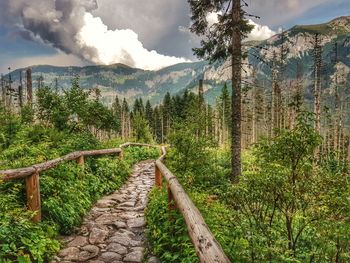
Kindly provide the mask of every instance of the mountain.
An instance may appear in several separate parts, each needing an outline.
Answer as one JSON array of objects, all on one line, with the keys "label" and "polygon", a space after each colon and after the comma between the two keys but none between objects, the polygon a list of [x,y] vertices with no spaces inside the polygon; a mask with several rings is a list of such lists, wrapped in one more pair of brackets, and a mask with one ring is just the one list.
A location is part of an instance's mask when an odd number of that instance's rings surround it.
[{"label": "mountain", "polygon": [[[44,80],[44,84],[54,87],[56,77],[59,89],[65,89],[69,88],[72,76],[80,75],[80,82],[82,87],[88,89],[97,87],[101,90],[104,100],[108,105],[112,102],[115,95],[132,100],[138,97],[149,99],[154,103],[159,102],[167,92],[174,94],[181,92],[186,89],[196,90],[198,80],[204,77],[204,89],[207,100],[213,103],[225,82],[230,82],[230,60],[212,65],[204,61],[178,64],[156,71],[149,71],[133,68],[120,64],[107,66],[65,67],[43,66],[32,66],[34,81],[42,76]],[[340,17],[324,24],[314,25],[298,25],[283,33],[284,39],[283,44],[286,55],[284,61],[286,70],[283,78],[288,81],[296,78],[297,65],[302,65],[302,71],[305,81],[306,97],[311,98],[313,67],[313,42],[315,33],[320,34],[321,42],[323,47],[322,64],[322,81],[325,92],[331,92],[329,88],[336,70],[341,73],[340,79],[349,80],[350,68],[350,17]],[[281,34],[277,34],[269,39],[261,42],[253,41],[245,43],[246,58],[243,67],[243,78],[246,83],[252,82],[252,76],[254,71],[258,85],[270,88],[271,84],[271,69],[273,53],[280,54],[282,39]],[[18,86],[19,72],[24,70],[19,69],[11,73],[13,79]],[[338,43],[338,62],[334,63],[334,43]]]},{"label": "mountain", "polygon": [[[117,95],[122,98],[124,97],[131,100],[141,96],[145,99],[149,99],[154,103],[158,102],[168,91],[174,94],[186,87],[191,86],[199,77],[207,66],[207,62],[194,62],[192,63],[186,63],[178,64],[156,71],[149,71],[140,69],[132,68],[122,64],[116,64],[105,66],[67,67],[58,67],[46,65],[35,66],[29,67],[32,69],[33,87],[37,87],[38,80],[42,75],[44,84],[55,89],[57,80],[57,85],[60,90],[64,90],[70,87],[72,78],[79,75],[81,87],[86,89],[99,88],[101,91],[103,99],[107,104],[112,102],[113,98]],[[18,69],[10,73],[15,86],[19,84],[20,73],[26,69]]]}]

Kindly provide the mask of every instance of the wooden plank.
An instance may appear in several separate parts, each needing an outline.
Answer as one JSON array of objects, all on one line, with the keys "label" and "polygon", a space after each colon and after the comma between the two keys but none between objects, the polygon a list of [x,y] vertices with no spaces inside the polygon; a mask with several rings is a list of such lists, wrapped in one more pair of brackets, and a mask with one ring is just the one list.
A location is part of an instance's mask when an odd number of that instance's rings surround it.
[{"label": "wooden plank", "polygon": [[31,175],[27,177],[26,178],[26,188],[27,204],[28,210],[32,211],[36,213],[33,218],[32,217],[33,222],[40,222],[41,220],[41,206],[40,191],[40,187],[39,174],[40,173],[36,172]]},{"label": "wooden plank", "polygon": [[230,261],[224,252],[220,244],[218,243],[206,224],[204,219],[196,207],[186,193],[176,178],[160,160],[156,160],[156,164],[163,175],[166,179],[168,183],[174,199],[178,208],[182,214],[185,220],[187,226],[188,232],[196,251],[198,257],[201,263],[215,263],[213,262],[221,263],[229,263]]}]

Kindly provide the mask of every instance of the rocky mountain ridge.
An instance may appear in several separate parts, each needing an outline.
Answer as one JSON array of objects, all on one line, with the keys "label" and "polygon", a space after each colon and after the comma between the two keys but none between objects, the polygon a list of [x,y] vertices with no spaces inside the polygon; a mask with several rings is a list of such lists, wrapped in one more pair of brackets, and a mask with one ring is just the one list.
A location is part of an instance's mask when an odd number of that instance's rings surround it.
[{"label": "rocky mountain ridge", "polygon": [[[180,93],[185,89],[196,90],[199,79],[204,78],[204,90],[208,101],[214,102],[224,83],[229,83],[231,74],[230,61],[210,65],[204,61],[177,64],[157,71],[149,71],[133,68],[120,64],[105,66],[70,67],[36,66],[32,67],[34,82],[42,75],[44,84],[55,88],[57,80],[59,90],[69,88],[72,77],[79,75],[81,86],[86,89],[97,88],[101,90],[104,101],[108,104],[112,102],[115,95],[126,98],[130,101],[138,97],[149,99],[154,103],[158,103],[168,91],[172,94]],[[319,34],[323,51],[322,60],[323,69],[322,74],[324,88],[332,82],[332,77],[337,69],[341,73],[344,80],[349,80],[350,64],[350,16],[337,18],[327,23],[316,25],[297,25],[282,34],[278,34],[264,41],[246,43],[245,48],[247,56],[243,64],[243,75],[244,83],[251,83],[253,71],[257,77],[256,83],[269,89],[271,85],[271,66],[274,53],[278,57],[281,52],[281,45],[283,40],[283,49],[285,53],[284,63],[286,68],[285,79],[296,79],[296,65],[302,65],[306,89],[312,85],[313,63],[313,45],[315,34]],[[25,69],[19,69],[11,73],[13,80],[18,83],[19,73]],[[334,43],[337,43],[338,61],[334,61]]]}]

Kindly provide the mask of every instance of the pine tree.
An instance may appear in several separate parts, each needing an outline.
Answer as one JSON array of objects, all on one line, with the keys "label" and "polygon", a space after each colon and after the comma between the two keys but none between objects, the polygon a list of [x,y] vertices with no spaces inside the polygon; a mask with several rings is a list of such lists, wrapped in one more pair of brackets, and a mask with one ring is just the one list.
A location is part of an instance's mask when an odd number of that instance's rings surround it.
[{"label": "pine tree", "polygon": [[171,121],[172,111],[172,101],[171,96],[169,92],[167,92],[165,96],[163,101],[162,114],[162,119],[163,141],[165,136],[166,137],[170,131],[171,124],[172,120]]},{"label": "pine tree", "polygon": [[[154,121],[154,114],[151,104],[149,100],[147,100],[145,108],[145,117],[148,123],[149,127],[151,127],[153,131],[155,126]],[[153,134],[155,133],[153,132],[152,132]]]},{"label": "pine tree", "polygon": [[117,127],[116,132],[120,135],[121,135],[121,131],[122,113],[122,106],[120,104],[118,96],[117,97],[116,95],[115,100],[112,105],[113,114],[117,124]]},{"label": "pine tree", "polygon": [[[226,0],[220,1],[210,0],[206,1],[188,0],[190,5],[192,14],[191,18],[193,23],[191,27],[191,31],[202,37],[201,47],[193,50],[198,57],[210,59],[210,61],[225,60],[231,56],[232,82],[232,119],[231,142],[231,164],[232,172],[231,176],[232,182],[238,182],[241,171],[241,73],[242,45],[241,41],[247,32],[251,31],[252,28],[243,17],[245,13],[242,9],[240,0]],[[218,13],[218,22],[213,25],[209,25],[207,18],[208,13]]]},{"label": "pine tree", "polygon": [[129,107],[127,102],[125,98],[123,100],[121,115],[121,130],[122,138],[129,138],[130,136],[130,126],[131,126],[130,122],[130,118]]}]

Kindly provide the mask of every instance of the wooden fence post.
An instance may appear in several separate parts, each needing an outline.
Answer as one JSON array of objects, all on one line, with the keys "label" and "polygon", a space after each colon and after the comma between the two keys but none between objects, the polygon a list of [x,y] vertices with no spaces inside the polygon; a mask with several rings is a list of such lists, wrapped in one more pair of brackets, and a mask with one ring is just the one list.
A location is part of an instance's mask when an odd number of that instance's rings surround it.
[{"label": "wooden fence post", "polygon": [[162,187],[162,175],[157,165],[155,165],[155,182],[157,187],[160,188]]},{"label": "wooden fence post", "polygon": [[172,191],[171,191],[169,183],[167,184],[168,200],[168,206],[169,210],[174,210],[176,207],[176,205],[174,197]]},{"label": "wooden fence post", "polygon": [[118,158],[121,160],[125,159],[124,158],[124,153],[122,149],[118,154]]},{"label": "wooden fence post", "polygon": [[84,156],[83,155],[79,156],[76,160],[77,164],[80,166],[84,166]]},{"label": "wooden fence post", "polygon": [[33,222],[40,222],[41,220],[41,209],[40,188],[39,173],[35,171],[35,173],[27,177],[26,178],[26,187],[27,205],[29,210],[35,212],[36,212],[35,216],[32,218]]}]

